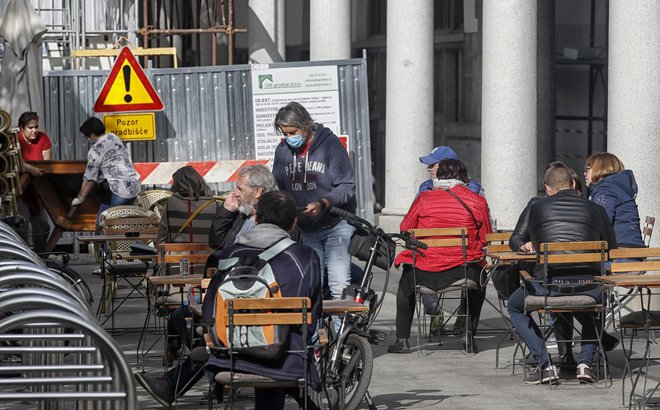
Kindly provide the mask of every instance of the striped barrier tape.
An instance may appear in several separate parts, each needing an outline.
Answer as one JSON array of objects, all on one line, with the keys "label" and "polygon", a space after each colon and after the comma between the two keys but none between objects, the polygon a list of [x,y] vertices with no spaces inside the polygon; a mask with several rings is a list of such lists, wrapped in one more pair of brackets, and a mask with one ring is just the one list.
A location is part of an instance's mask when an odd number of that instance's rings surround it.
[{"label": "striped barrier tape", "polygon": [[238,176],[238,172],[241,167],[260,164],[272,169],[272,161],[266,160],[228,160],[226,161],[202,161],[180,162],[146,163],[134,163],[134,167],[140,176],[142,185],[170,185],[172,182],[172,176],[175,171],[185,166],[191,166],[203,176],[207,183],[223,183],[236,182]]}]

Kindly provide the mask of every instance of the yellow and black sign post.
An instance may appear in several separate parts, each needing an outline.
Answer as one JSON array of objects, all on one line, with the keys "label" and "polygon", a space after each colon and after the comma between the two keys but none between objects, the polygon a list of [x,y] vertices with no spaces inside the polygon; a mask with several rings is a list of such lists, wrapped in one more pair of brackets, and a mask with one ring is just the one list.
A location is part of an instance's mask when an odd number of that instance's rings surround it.
[{"label": "yellow and black sign post", "polygon": [[[124,47],[118,56],[103,86],[94,106],[94,112],[101,113],[113,113],[104,116],[104,123],[107,131],[115,134],[123,140],[156,140],[155,117],[153,112],[147,113],[143,111],[159,111],[163,109],[163,104],[138,62],[128,47]],[[132,114],[115,114],[128,112]]]}]

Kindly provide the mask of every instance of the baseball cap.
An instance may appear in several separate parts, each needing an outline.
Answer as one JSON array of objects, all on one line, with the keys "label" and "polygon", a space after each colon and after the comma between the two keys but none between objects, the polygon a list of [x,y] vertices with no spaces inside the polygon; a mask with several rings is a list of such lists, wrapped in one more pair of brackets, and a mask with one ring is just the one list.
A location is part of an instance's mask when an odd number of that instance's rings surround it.
[{"label": "baseball cap", "polygon": [[422,163],[429,165],[437,163],[445,159],[458,159],[456,154],[454,150],[447,146],[439,146],[434,148],[429,155],[420,157],[419,158]]}]

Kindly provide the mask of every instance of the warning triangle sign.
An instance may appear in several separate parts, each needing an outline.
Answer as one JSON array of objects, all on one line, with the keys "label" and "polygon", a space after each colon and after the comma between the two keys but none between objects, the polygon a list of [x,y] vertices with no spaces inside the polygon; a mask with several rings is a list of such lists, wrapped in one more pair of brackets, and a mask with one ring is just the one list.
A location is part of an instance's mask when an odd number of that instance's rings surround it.
[{"label": "warning triangle sign", "polygon": [[163,104],[158,95],[146,76],[143,70],[128,47],[123,47],[120,52],[109,74],[93,107],[93,112],[122,112],[145,111],[159,111],[163,109]]}]

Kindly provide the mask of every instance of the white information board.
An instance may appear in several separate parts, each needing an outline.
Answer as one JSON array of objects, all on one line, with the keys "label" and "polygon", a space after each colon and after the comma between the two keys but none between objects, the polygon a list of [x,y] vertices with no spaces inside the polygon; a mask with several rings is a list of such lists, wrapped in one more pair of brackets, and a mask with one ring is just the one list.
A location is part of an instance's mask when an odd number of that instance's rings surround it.
[{"label": "white information board", "polygon": [[280,108],[292,101],[298,102],[306,108],[315,122],[321,123],[338,135],[340,123],[339,104],[339,92],[337,70],[337,66],[324,66],[285,68],[272,69],[256,66],[251,69],[253,90],[253,107],[255,139],[255,152],[257,160],[265,159],[269,161],[273,159],[275,149],[282,138],[275,133],[274,126],[274,119]]}]

